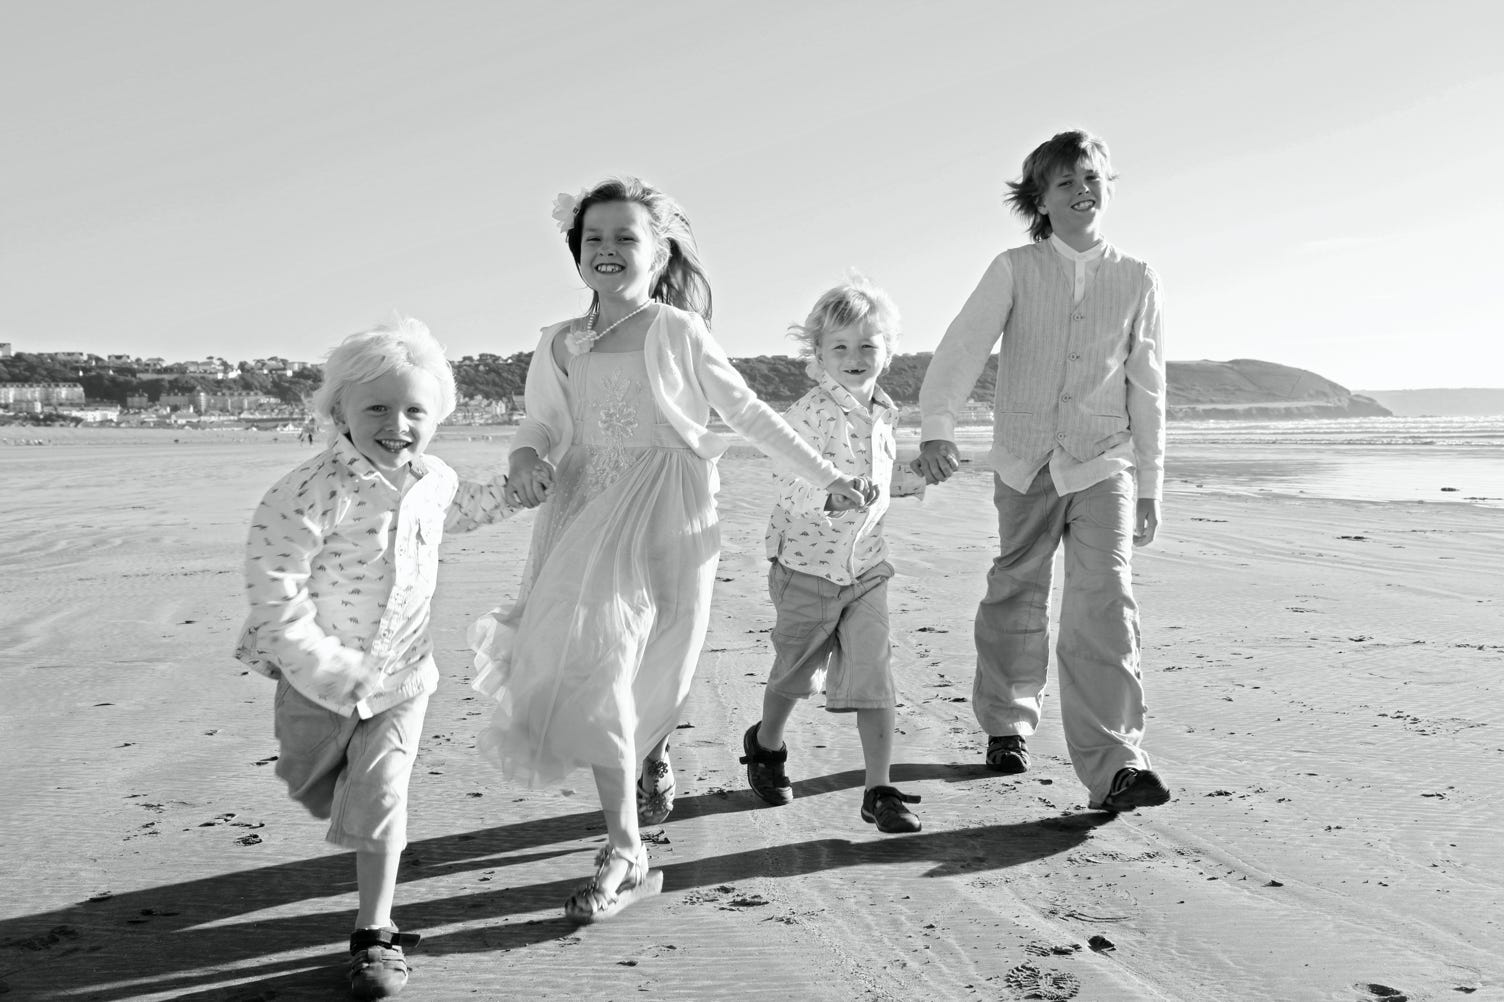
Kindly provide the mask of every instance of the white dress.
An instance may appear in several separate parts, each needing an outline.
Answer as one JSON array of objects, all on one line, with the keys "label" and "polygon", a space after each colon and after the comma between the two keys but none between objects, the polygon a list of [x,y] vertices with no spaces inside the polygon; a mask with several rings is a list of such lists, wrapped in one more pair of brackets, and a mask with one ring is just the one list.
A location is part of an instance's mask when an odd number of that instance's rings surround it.
[{"label": "white dress", "polygon": [[677,726],[707,628],[720,540],[714,498],[717,480],[714,462],[693,452],[660,412],[649,386],[643,351],[622,353],[591,352],[570,358],[566,374],[574,441],[557,467],[554,487],[539,512],[519,599],[512,608],[494,610],[475,624],[470,635],[478,673],[475,686],[499,702],[492,720],[479,736],[480,752],[512,778],[534,785],[559,782],[579,765],[614,766],[633,776],[641,754]]}]

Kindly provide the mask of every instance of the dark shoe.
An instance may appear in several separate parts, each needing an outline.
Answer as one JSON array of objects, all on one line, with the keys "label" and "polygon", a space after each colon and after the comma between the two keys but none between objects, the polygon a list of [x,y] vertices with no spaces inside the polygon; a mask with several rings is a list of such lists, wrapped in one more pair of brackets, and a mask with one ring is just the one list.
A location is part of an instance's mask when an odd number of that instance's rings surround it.
[{"label": "dark shoe", "polygon": [[1162,805],[1170,800],[1170,792],[1159,776],[1151,770],[1141,770],[1126,766],[1115,775],[1110,792],[1102,801],[1089,802],[1089,809],[1113,812],[1130,812],[1140,807],[1149,807]]},{"label": "dark shoe", "polygon": [[744,755],[738,760],[747,766],[747,775],[749,786],[763,801],[772,806],[783,806],[791,802],[794,797],[792,789],[784,768],[787,758],[786,745],[775,751],[770,751],[758,745],[756,736],[760,726],[760,721],[750,727],[744,734]]},{"label": "dark shoe", "polygon": [[1006,736],[989,736],[985,760],[988,770],[1005,774],[1019,774],[1027,771],[1031,762],[1024,736],[1007,734]]},{"label": "dark shoe", "polygon": [[657,760],[644,759],[642,773],[636,788],[637,807],[640,825],[652,826],[662,824],[670,815],[674,806],[676,794],[676,781],[666,748],[663,757]]},{"label": "dark shoe", "polygon": [[397,995],[406,984],[411,969],[405,958],[404,948],[416,946],[422,937],[418,934],[401,933],[392,927],[365,929],[354,932],[350,939],[350,951],[352,955],[349,972],[352,996],[357,999],[378,999]]},{"label": "dark shoe", "polygon": [[921,802],[921,796],[905,794],[893,787],[884,785],[870,788],[865,791],[861,811],[861,818],[868,823],[875,823],[879,831],[886,833],[908,833],[920,831],[922,826],[916,815],[907,808],[904,804]]}]

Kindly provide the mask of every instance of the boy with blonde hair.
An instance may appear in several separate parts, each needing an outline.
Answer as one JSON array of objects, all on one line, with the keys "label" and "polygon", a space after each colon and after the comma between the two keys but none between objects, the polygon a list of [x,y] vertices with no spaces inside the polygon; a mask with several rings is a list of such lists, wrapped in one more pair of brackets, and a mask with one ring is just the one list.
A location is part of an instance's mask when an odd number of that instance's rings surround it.
[{"label": "boy with blonde hair", "polygon": [[245,567],[251,609],[235,656],[277,683],[273,724],[280,748],[275,769],[293,797],[318,818],[330,820],[326,840],[355,852],[359,905],[350,945],[352,993],[362,999],[387,997],[401,991],[410,970],[403,952],[421,937],[396,930],[391,914],[400,851],[406,846],[407,792],[428,699],[439,683],[428,629],[442,533],[471,529],[513,513],[504,502],[505,476],[487,484],[461,484],[447,464],[425,453],[439,423],[455,409],[455,380],[442,348],[422,323],[401,317],[394,325],[350,336],[330,353],[314,406],[319,418],[333,427],[329,448],[298,466],[269,490],[253,517]]}]

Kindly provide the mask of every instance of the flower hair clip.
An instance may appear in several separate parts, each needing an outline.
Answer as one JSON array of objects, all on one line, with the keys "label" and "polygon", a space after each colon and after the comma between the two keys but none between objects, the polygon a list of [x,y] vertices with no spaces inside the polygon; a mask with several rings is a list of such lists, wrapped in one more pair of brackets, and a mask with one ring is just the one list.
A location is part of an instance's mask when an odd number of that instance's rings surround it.
[{"label": "flower hair clip", "polygon": [[590,193],[590,188],[582,188],[577,195],[571,195],[567,193],[559,193],[554,204],[552,215],[562,233],[567,235],[572,227],[580,205]]}]

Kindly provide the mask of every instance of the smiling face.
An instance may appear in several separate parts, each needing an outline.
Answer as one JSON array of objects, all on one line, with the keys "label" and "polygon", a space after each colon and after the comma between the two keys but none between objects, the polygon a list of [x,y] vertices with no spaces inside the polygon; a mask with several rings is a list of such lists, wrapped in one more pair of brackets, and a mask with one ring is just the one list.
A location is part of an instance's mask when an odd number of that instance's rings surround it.
[{"label": "smiling face", "polygon": [[852,325],[827,331],[821,337],[817,358],[822,368],[839,384],[865,405],[870,405],[878,378],[887,364],[889,353],[885,338],[865,320]]},{"label": "smiling face", "polygon": [[[1071,245],[1084,240],[1087,247],[1097,241],[1100,218],[1106,208],[1113,187],[1097,163],[1084,157],[1072,166],[1059,168],[1052,173],[1038,202],[1038,211],[1048,216],[1052,230]],[[1084,250],[1086,246],[1077,246],[1076,250]]]},{"label": "smiling face", "polygon": [[426,450],[438,426],[443,400],[438,380],[423,368],[393,369],[372,380],[353,384],[344,394],[336,423],[363,455],[384,475],[399,473]]},{"label": "smiling face", "polygon": [[585,210],[582,224],[578,269],[587,286],[602,297],[635,301],[647,300],[657,270],[662,266],[648,211],[643,205],[628,200],[594,203]]}]

